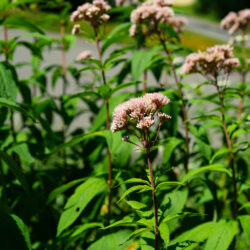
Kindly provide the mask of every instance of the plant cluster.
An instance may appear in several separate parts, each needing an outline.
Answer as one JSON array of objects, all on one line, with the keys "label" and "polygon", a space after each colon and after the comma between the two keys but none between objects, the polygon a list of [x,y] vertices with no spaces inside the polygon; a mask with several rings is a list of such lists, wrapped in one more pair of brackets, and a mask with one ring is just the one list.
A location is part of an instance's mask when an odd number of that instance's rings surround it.
[{"label": "plant cluster", "polygon": [[[39,6],[60,6],[60,37],[52,38],[30,20],[23,20],[11,15],[12,8],[25,8],[31,0],[18,0],[11,3],[6,0],[0,2],[2,38],[0,45],[0,249],[7,250],[36,249],[40,250],[69,249],[108,250],[131,249],[203,249],[207,250],[250,249],[250,224],[249,115],[247,111],[249,104],[249,61],[247,57],[247,33],[249,29],[249,9],[230,14],[221,22],[221,27],[228,30],[232,37],[228,44],[214,46],[202,51],[191,51],[182,46],[180,35],[186,20],[175,15],[171,0],[148,0],[136,7],[122,6],[124,1],[119,0],[116,4],[121,6],[113,8],[103,0],[97,0],[79,6],[69,18],[68,11],[71,7],[63,0],[33,2]],[[69,62],[66,57],[77,36],[93,42],[93,50],[80,51],[73,62]],[[112,21],[112,14],[118,10],[130,11],[132,21],[119,24],[111,32],[106,32],[105,24]],[[44,64],[46,55],[59,51],[61,55],[56,64]],[[29,50],[30,57],[19,58],[19,48]],[[131,35],[134,42],[125,46],[123,41]],[[21,29],[21,35],[10,36],[17,29]],[[77,89],[73,94],[69,89],[73,84]],[[28,66],[28,74],[22,76]],[[153,39],[155,46],[149,46]]]}]

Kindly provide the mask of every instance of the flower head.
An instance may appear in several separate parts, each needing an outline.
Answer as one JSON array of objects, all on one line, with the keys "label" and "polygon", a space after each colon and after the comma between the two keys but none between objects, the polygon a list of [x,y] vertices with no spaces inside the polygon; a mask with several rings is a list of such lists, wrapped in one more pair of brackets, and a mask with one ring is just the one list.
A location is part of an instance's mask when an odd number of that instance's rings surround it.
[{"label": "flower head", "polygon": [[142,3],[139,7],[132,11],[131,16],[132,28],[131,26],[130,34],[131,36],[135,36],[138,32],[138,27],[141,25],[145,27],[142,30],[144,34],[153,34],[157,32],[158,23],[159,24],[171,24],[169,23],[169,19],[173,17],[174,15],[173,9],[171,8],[172,4],[172,1],[166,0],[156,0],[152,1],[148,0],[146,2]]},{"label": "flower head", "polygon": [[228,73],[235,67],[239,66],[239,61],[236,57],[234,59],[233,50],[229,45],[217,45],[207,49],[207,50],[203,52],[199,51],[198,53],[193,53],[191,54],[187,57],[182,69],[183,73],[204,73],[214,75],[219,73],[219,71],[223,70]]},{"label": "flower head", "polygon": [[144,129],[149,129],[154,123],[154,116],[157,111],[168,104],[170,100],[162,94],[158,93],[149,93],[142,97],[137,98],[133,98],[117,106],[114,111],[113,116],[113,120],[111,126],[112,133],[113,132],[124,129],[130,124],[134,124],[136,128],[143,130]]},{"label": "flower head", "polygon": [[228,30],[229,34],[232,34],[238,31],[242,31],[245,32],[250,25],[250,9],[245,9],[243,10],[242,10],[237,13],[233,12],[229,12],[227,16],[221,21],[221,27],[224,29]]},{"label": "flower head", "polygon": [[111,7],[103,0],[94,0],[92,4],[88,3],[86,3],[80,6],[72,13],[71,17],[71,21],[74,22],[83,20],[86,21],[90,22],[92,26],[96,28],[97,27],[103,23],[107,22],[109,19],[109,15],[107,15],[107,13],[110,9]]}]

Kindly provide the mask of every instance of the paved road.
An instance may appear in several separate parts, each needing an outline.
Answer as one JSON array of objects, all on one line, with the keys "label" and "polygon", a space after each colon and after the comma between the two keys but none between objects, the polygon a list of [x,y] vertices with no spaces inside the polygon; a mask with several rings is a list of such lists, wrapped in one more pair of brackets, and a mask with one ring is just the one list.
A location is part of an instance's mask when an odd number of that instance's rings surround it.
[{"label": "paved road", "polygon": [[[224,42],[228,42],[231,37],[226,30],[220,28],[219,24],[199,18],[186,15],[182,15],[187,19],[188,23],[186,25],[186,29],[189,30],[193,31],[199,34],[201,34],[205,36],[214,38],[220,40]],[[247,44],[250,46],[250,39]]]}]

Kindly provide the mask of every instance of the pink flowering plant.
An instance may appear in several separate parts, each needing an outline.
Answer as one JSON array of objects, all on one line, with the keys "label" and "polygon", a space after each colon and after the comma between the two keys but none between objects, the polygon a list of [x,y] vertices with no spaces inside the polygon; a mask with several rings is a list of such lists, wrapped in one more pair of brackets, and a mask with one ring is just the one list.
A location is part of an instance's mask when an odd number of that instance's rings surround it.
[{"label": "pink flowering plant", "polygon": [[[159,138],[160,129],[163,123],[172,118],[167,114],[160,112],[160,109],[167,105],[170,101],[168,98],[160,93],[149,93],[141,97],[131,99],[117,106],[114,111],[111,127],[112,132],[123,130],[127,131],[122,140],[136,146],[136,148],[143,150],[146,154],[150,184],[149,182],[139,178],[133,178],[126,181],[128,183],[143,183],[144,185],[133,186],[124,193],[120,199],[120,201],[122,200],[134,191],[138,191],[142,192],[151,190],[152,194],[154,222],[154,226],[152,228],[152,224],[149,219],[143,218],[146,220],[133,236],[137,237],[144,233],[152,231],[154,232],[154,241],[155,249],[159,249],[159,245],[161,245],[168,243],[168,237],[165,231],[167,227],[164,221],[164,217],[159,220],[158,217],[158,208],[156,195],[156,191],[164,186],[179,185],[184,185],[179,182],[163,182],[159,183],[155,181],[150,157],[151,151]],[[121,221],[110,225],[106,229],[119,226],[125,222]],[[157,131],[154,135],[154,137],[151,136],[150,129],[152,127]],[[140,226],[140,222],[144,216],[139,221],[133,221],[134,224]],[[138,142],[133,142],[130,138],[130,136],[135,137]],[[161,236],[162,242],[160,242],[159,235]],[[133,201],[131,201],[132,205]]]},{"label": "pink flowering plant", "polygon": [[[111,1],[97,0],[85,2],[62,0],[49,1],[19,0],[0,0],[0,204],[0,249],[7,250],[65,250],[69,249],[104,250],[160,250],[165,249],[250,250],[249,234],[250,216],[249,105],[249,42],[247,38],[249,30],[249,8],[230,13],[221,21],[221,28],[229,32],[230,37],[229,43],[216,45],[211,39],[211,47],[193,42],[199,35],[194,32],[182,32],[186,22],[181,14],[182,6],[174,7],[171,0],[123,0]],[[53,38],[44,29],[53,25]],[[192,29],[193,19],[187,17],[192,23],[185,28]],[[235,3],[235,10],[239,8],[239,3]]]}]

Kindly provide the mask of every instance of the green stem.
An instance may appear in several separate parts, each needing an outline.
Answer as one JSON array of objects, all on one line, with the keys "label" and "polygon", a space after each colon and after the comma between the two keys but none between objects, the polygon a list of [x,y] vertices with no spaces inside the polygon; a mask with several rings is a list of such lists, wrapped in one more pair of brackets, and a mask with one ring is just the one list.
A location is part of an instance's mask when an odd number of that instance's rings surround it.
[{"label": "green stem", "polygon": [[158,211],[157,207],[156,192],[155,186],[153,173],[152,168],[151,162],[150,159],[150,150],[146,148],[147,160],[149,171],[150,177],[152,190],[153,206],[154,211],[155,227],[155,250],[159,249],[158,248],[158,240],[159,236],[158,225]]}]

